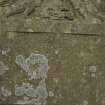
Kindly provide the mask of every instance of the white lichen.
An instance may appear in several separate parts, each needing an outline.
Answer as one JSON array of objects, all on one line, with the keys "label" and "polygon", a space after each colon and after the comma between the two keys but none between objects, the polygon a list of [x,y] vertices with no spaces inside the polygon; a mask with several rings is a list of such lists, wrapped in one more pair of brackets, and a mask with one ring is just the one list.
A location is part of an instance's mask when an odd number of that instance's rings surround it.
[{"label": "white lichen", "polygon": [[94,78],[96,77],[96,73],[97,69],[96,66],[93,65],[89,67],[89,70],[91,74],[91,77]]},{"label": "white lichen", "polygon": [[49,97],[53,97],[54,95],[53,91],[49,91]]},{"label": "white lichen", "polygon": [[1,52],[2,55],[6,55],[12,50],[9,48],[5,48],[7,49],[2,49]]},{"label": "white lichen", "polygon": [[15,95],[17,96],[21,96],[25,95],[25,94],[27,90],[27,89],[32,88],[32,87],[33,86],[28,83],[23,83],[22,86],[20,86],[16,85],[15,88]]},{"label": "white lichen", "polygon": [[15,103],[18,104],[23,104],[26,105],[24,104],[31,105],[46,105],[44,104],[43,104],[39,101],[38,100],[33,98],[34,99],[26,100],[19,100]]},{"label": "white lichen", "polygon": [[88,101],[87,100],[83,100],[83,105],[88,105]]},{"label": "white lichen", "polygon": [[35,88],[34,88],[30,85],[27,83],[25,85],[25,83],[21,86],[16,86],[15,89],[15,95],[18,96],[26,96],[31,98],[29,101],[28,99],[23,101],[24,100],[20,100],[16,103],[20,103],[23,104],[21,103],[29,104],[40,105],[39,103],[41,103],[41,105],[45,105],[47,105],[44,103],[47,103],[46,100],[48,98],[48,94],[46,86],[45,80],[41,80],[39,83],[39,85]]},{"label": "white lichen", "polygon": [[15,86],[15,95],[18,96],[23,96],[25,92],[25,91],[24,87]]},{"label": "white lichen", "polygon": [[24,96],[29,97],[29,99],[19,100],[18,99],[17,104],[26,104],[41,105],[46,105],[47,103],[48,94],[46,85],[45,80],[47,78],[47,74],[49,67],[48,63],[48,59],[44,55],[31,53],[31,55],[29,57],[25,59],[23,56],[24,55],[20,55],[16,56],[15,62],[23,69],[23,71],[27,72],[29,79],[29,80],[33,80],[34,78],[34,80],[41,79],[41,80],[36,88],[32,87],[34,86],[29,83],[23,83],[22,86],[20,86],[16,85],[15,88],[15,95],[18,96]]},{"label": "white lichen", "polygon": [[97,69],[96,66],[93,65],[89,67],[89,71],[93,73],[95,73]]},{"label": "white lichen", "polygon": [[[20,55],[16,56],[16,60],[15,58],[16,65],[17,63],[26,73],[27,71],[30,80],[35,79],[40,79],[47,78],[47,74],[49,67],[48,62],[48,58],[47,60],[46,56],[39,54],[30,53],[32,54],[27,58],[26,59],[22,56],[24,55]],[[37,66],[39,67],[36,67]]]},{"label": "white lichen", "polygon": [[1,88],[1,95],[5,96],[3,97],[8,97],[12,95],[12,92],[4,87],[3,85]]},{"label": "white lichen", "polygon": [[42,99],[42,98],[45,99],[48,97],[48,94],[46,86],[45,80],[41,80],[39,83],[39,85],[36,89],[37,92],[39,97]]},{"label": "white lichen", "polygon": [[0,62],[0,75],[2,75],[7,71],[10,69],[1,61]]},{"label": "white lichen", "polygon": [[55,52],[55,55],[58,55],[59,51],[57,50],[55,50],[54,54]]},{"label": "white lichen", "polygon": [[35,88],[34,89],[31,85],[27,85],[27,83],[25,84],[24,82],[22,86],[17,86],[16,84],[15,89],[15,95],[17,96],[21,96],[25,95],[31,97],[37,97],[35,96],[46,97],[44,98],[48,97],[48,93],[47,92],[45,80],[41,80],[39,83],[39,85]]}]

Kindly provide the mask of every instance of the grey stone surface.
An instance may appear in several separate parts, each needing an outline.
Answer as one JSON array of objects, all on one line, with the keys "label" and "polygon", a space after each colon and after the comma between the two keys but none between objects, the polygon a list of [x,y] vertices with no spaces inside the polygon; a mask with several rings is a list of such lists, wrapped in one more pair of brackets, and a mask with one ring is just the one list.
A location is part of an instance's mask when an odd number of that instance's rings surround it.
[{"label": "grey stone surface", "polygon": [[0,0],[0,105],[7,104],[16,104],[39,105],[105,105],[105,34],[105,0]]},{"label": "grey stone surface", "polygon": [[9,31],[14,31],[33,32],[59,32],[68,33],[72,32],[79,33],[103,33],[104,35],[105,20],[105,16],[104,7],[105,1],[103,0],[91,0],[93,1],[87,0],[21,0],[1,0],[0,3],[0,25],[2,29],[2,30]]},{"label": "grey stone surface", "polygon": [[[75,105],[89,105],[87,104],[94,105],[104,105],[105,83],[104,84],[105,76],[104,70],[105,66],[105,46],[104,41],[105,37],[103,36],[83,36],[77,35],[77,36],[70,34],[64,34],[64,35],[57,33],[59,34],[35,33],[20,33],[10,32],[12,33],[7,33],[5,36],[1,35],[0,44],[0,49],[10,49],[10,50],[6,55],[1,52],[0,53],[0,57],[2,62],[9,67],[9,70],[7,71],[2,75],[0,75],[0,86],[2,89],[6,89],[6,94],[4,91],[4,95],[0,94],[0,104],[19,104],[50,105],[70,105],[68,104]],[[19,55],[24,56],[24,59],[21,63],[27,59],[29,58],[31,54],[35,54],[35,59],[30,59],[44,64],[48,63],[49,69],[47,73],[46,71],[47,78],[45,77],[38,79],[40,78],[30,80],[30,79],[23,67],[23,66],[17,64],[16,59]],[[42,59],[42,55],[46,60],[46,57],[48,61],[36,61],[40,58],[37,56],[37,54],[41,55],[41,59]],[[12,92],[8,95],[8,91]],[[35,68],[40,65],[36,65]],[[1,87],[6,87],[4,88]]]}]

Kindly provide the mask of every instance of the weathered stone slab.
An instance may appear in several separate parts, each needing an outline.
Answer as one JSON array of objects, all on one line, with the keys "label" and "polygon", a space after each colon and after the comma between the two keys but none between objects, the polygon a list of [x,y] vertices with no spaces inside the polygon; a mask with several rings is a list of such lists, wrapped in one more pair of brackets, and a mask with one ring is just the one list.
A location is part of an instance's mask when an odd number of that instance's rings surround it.
[{"label": "weathered stone slab", "polygon": [[93,1],[87,0],[56,0],[32,0],[0,0],[0,29],[6,31],[14,31],[33,32],[55,32],[70,33],[71,31],[75,32],[84,33],[100,33],[104,34],[105,33],[104,29],[105,25],[105,9],[104,11],[105,4],[104,0],[91,0]]},{"label": "weathered stone slab", "polygon": [[104,71],[105,67],[105,50],[104,37],[98,36],[78,36],[80,35],[75,36],[71,34],[54,34],[30,33],[32,34],[22,33],[8,32],[7,35],[1,35],[0,40],[0,104],[12,104],[16,103],[20,104],[49,105],[104,105],[105,87],[104,81],[105,79],[105,75]]}]

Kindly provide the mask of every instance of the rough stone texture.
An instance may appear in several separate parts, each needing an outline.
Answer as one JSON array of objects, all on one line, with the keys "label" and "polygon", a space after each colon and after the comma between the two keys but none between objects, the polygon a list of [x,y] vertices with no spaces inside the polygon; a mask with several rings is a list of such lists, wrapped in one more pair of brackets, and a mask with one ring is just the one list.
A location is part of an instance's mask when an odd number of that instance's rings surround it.
[{"label": "rough stone texture", "polygon": [[42,105],[105,105],[105,35],[105,0],[0,0],[0,105],[7,104],[13,104]]},{"label": "rough stone texture", "polygon": [[[80,33],[95,33],[97,32],[98,34],[103,33],[105,32],[104,30],[105,24],[105,9],[104,11],[105,5],[105,1],[103,0],[21,0],[0,0],[0,27],[1,25],[3,29],[2,30],[12,31],[35,32],[60,32],[67,33],[71,32]],[[98,28],[98,32],[97,30]]]},{"label": "rough stone texture", "polygon": [[[82,36],[78,35],[76,36],[71,34],[67,35],[57,34],[52,34],[24,33],[17,33],[13,32],[12,34],[8,33],[4,36],[1,36],[0,41],[0,49],[5,48],[9,48],[10,52],[5,55],[0,54],[0,57],[2,61],[6,65],[8,65],[9,69],[5,74],[1,75],[0,78],[0,87],[5,87],[4,89],[11,91],[11,95],[7,96],[1,94],[0,99],[0,104],[4,103],[9,104],[13,103],[24,104],[30,104],[34,103],[36,105],[40,105],[40,103],[42,103],[41,105],[70,105],[68,104],[75,105],[104,105],[104,97],[105,91],[104,93],[105,82],[104,84],[105,76],[104,70],[105,68],[105,51],[104,36]],[[24,56],[24,58],[28,58],[31,53],[45,55],[48,60],[49,69],[47,74],[47,78],[43,79],[43,78],[40,79],[30,80],[29,77],[22,67],[15,62],[16,58],[20,54]],[[36,94],[43,98],[36,98]],[[12,37],[9,36],[12,35]]]}]

